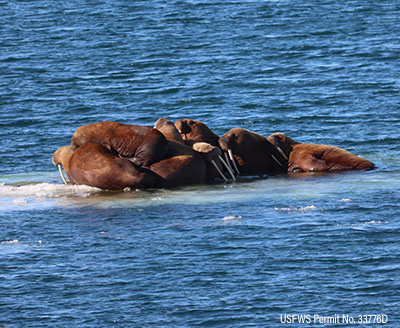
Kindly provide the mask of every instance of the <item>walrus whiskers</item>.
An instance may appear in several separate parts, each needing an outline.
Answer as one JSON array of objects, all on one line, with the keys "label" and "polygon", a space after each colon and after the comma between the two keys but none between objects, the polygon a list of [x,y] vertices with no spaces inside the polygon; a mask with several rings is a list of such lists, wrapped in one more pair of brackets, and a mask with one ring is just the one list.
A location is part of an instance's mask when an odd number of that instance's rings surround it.
[{"label": "walrus whiskers", "polygon": [[237,167],[236,162],[235,160],[231,149],[228,149],[228,151],[229,157],[233,164],[234,168],[238,175],[240,175],[240,173]]},{"label": "walrus whiskers", "polygon": [[228,180],[219,168],[215,161],[213,160],[211,160],[211,162],[214,166],[220,175],[225,181],[226,182],[228,182]]},{"label": "walrus whiskers", "polygon": [[232,171],[230,167],[220,155],[218,155],[218,156],[220,160],[226,168],[231,176],[234,182],[235,180],[236,182],[236,179],[233,172]]},{"label": "walrus whiskers", "polygon": [[58,164],[58,167],[60,175],[64,183],[64,184],[68,184],[68,182],[66,180],[62,170],[61,164]]}]

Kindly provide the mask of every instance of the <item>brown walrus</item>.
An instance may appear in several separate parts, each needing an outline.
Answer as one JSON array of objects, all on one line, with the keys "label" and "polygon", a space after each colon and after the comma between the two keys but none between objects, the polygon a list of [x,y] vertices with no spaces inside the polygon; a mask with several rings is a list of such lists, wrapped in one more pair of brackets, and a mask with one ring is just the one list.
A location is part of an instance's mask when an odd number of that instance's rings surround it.
[{"label": "brown walrus", "polygon": [[87,143],[96,143],[102,145],[111,151],[116,153],[123,157],[128,157],[137,166],[147,166],[164,158],[166,153],[166,146],[167,142],[162,133],[157,130],[150,127],[126,124],[109,121],[95,123],[84,125],[78,128],[73,135],[71,141],[71,146],[75,149]]},{"label": "brown walrus", "polygon": [[171,181],[176,181],[178,185],[210,182],[216,178],[221,177],[227,181],[227,179],[223,173],[223,166],[221,162],[222,158],[220,156],[221,151],[216,147],[204,142],[193,142],[191,146],[185,145],[183,139],[175,126],[166,118],[161,118],[155,122],[154,127],[158,129],[165,136],[168,141],[168,149],[166,159],[151,165],[152,169],[161,176],[165,177],[168,186]]},{"label": "brown walrus", "polygon": [[[216,155],[211,155],[211,149],[197,145],[196,149],[175,141],[166,141],[164,150],[165,154],[163,159],[146,166],[137,167],[127,158],[122,157],[112,149],[97,143],[85,143],[80,146],[65,146],[58,149],[53,155],[53,163],[59,166],[60,173],[65,183],[67,183],[60,167],[61,164],[72,184],[83,184],[110,190],[119,190],[127,187],[144,189],[149,188],[172,187],[210,182],[210,169],[208,163]],[[156,126],[162,126],[163,133],[173,135],[174,125],[165,119]],[[103,126],[96,123],[96,127]]]},{"label": "brown walrus", "polygon": [[175,126],[181,135],[184,141],[189,143],[198,142],[205,142],[210,144],[214,146],[218,146],[218,141],[219,137],[205,124],[203,122],[185,118],[176,121]]},{"label": "brown walrus", "polygon": [[267,139],[266,137],[252,131],[241,128],[234,128],[219,138],[219,145],[222,151],[228,153],[233,163],[233,167],[237,166],[238,173],[246,175],[261,174],[270,174],[286,172],[287,161]]},{"label": "brown walrus", "polygon": [[199,154],[189,147],[183,144],[175,142],[168,142],[167,147],[166,157],[160,161],[153,163],[149,167],[152,171],[162,178],[164,187],[174,187],[186,185],[199,184],[205,183],[206,179],[206,164],[203,158]]},{"label": "brown walrus", "polygon": [[[133,188],[154,188],[164,186],[162,180],[158,175],[147,169],[135,167],[130,160],[117,156],[108,149],[102,145],[94,143],[87,143],[75,149],[71,146],[63,146],[54,152],[52,157],[54,165],[62,165],[68,177],[72,184],[82,184],[109,190],[121,190],[128,187]],[[66,181],[62,174],[61,168],[59,167],[61,176],[66,184]]]},{"label": "brown walrus", "polygon": [[232,129],[219,138],[205,123],[187,118],[176,120],[175,125],[181,134],[187,144],[203,141],[219,147],[224,152],[227,163],[232,162],[232,165],[237,174],[251,175],[268,174],[273,174],[282,172],[286,172],[287,161],[265,137],[252,131],[241,128],[236,128]]},{"label": "brown walrus", "polygon": [[162,117],[157,120],[154,124],[154,128],[161,132],[168,141],[172,141],[180,143],[182,143],[183,145],[184,141],[181,135],[177,129],[171,121],[164,117]]},{"label": "brown walrus", "polygon": [[282,155],[287,157],[288,161],[287,172],[315,172],[330,171],[353,170],[367,170],[372,169],[376,166],[371,162],[365,159],[359,157],[341,148],[329,145],[302,143],[297,142],[282,133],[275,133],[266,138],[276,147],[282,150]]}]

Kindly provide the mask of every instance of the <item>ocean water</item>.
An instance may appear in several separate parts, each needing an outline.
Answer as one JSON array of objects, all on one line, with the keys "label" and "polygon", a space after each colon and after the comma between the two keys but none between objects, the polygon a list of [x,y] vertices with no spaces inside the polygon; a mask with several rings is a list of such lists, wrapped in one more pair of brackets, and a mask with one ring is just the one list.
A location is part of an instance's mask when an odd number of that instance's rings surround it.
[{"label": "ocean water", "polygon": [[[400,67],[400,3],[394,0],[372,1],[123,1],[0,1],[0,327],[313,327],[374,326],[397,327],[400,322]],[[266,135],[280,131],[301,142],[324,143],[342,147],[374,162],[378,168],[370,172],[244,178],[235,183],[192,186],[167,190],[105,192],[92,187],[63,185],[50,157],[57,148],[68,143],[77,126],[104,120],[151,125],[161,116],[173,121],[184,116],[206,122],[219,136],[234,127],[242,127]]]}]

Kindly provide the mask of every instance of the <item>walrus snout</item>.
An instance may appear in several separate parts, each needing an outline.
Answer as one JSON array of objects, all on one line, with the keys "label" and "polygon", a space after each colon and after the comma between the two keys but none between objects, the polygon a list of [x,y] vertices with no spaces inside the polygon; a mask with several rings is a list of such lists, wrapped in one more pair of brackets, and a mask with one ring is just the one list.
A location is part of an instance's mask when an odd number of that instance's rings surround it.
[{"label": "walrus snout", "polygon": [[154,124],[153,128],[154,128],[158,130],[165,126],[170,125],[168,124],[172,124],[172,122],[170,122],[167,118],[163,117],[159,118]]},{"label": "walrus snout", "polygon": [[212,164],[223,179],[228,183],[228,180],[223,173],[221,169],[224,166],[228,172],[231,176],[233,181],[236,181],[236,178],[230,166],[222,157],[222,152],[219,148],[212,145],[208,143],[202,142],[198,142],[193,144],[193,149],[198,152],[202,153],[202,154],[207,162]]},{"label": "walrus snout", "polygon": [[157,120],[154,124],[153,128],[156,129],[162,133],[167,140],[182,143],[184,143],[183,139],[181,134],[172,122],[168,119],[164,117],[162,117]]},{"label": "walrus snout", "polygon": [[175,122],[175,126],[181,135],[189,134],[192,130],[191,125],[192,127],[195,123],[192,120],[180,119]]}]

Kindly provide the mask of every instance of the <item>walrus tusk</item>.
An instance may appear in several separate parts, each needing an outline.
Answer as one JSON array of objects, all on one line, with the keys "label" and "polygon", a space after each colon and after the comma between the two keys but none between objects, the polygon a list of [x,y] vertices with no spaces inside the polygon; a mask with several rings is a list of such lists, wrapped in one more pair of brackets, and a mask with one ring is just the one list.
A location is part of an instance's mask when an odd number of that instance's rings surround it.
[{"label": "walrus tusk", "polygon": [[229,167],[231,172],[234,172],[234,168],[233,170],[231,163],[230,165],[230,162],[227,152],[223,152],[224,154],[224,158],[225,162]]},{"label": "walrus tusk", "polygon": [[230,174],[234,182],[235,180],[236,182],[236,179],[233,172],[232,171],[230,167],[220,155],[218,155],[218,156],[220,160],[226,168]]},{"label": "walrus tusk", "polygon": [[224,155],[225,161],[230,167],[233,172],[233,169],[230,163],[230,162],[227,152],[224,152]]},{"label": "walrus tusk", "polygon": [[60,175],[64,183],[64,184],[68,184],[68,183],[65,178],[62,170],[61,164],[58,164],[58,167]]},{"label": "walrus tusk", "polygon": [[276,148],[283,157],[288,161],[288,158],[281,148],[278,146]]},{"label": "walrus tusk", "polygon": [[275,161],[279,166],[283,167],[283,166],[274,155],[270,154],[270,155]]},{"label": "walrus tusk", "polygon": [[220,175],[225,181],[226,182],[228,182],[228,179],[227,179],[219,168],[215,161],[213,160],[211,160],[211,162],[214,166]]},{"label": "walrus tusk", "polygon": [[236,162],[235,160],[231,149],[228,149],[228,153],[231,161],[232,161],[234,168],[238,175],[240,175],[240,173],[237,167]]}]

